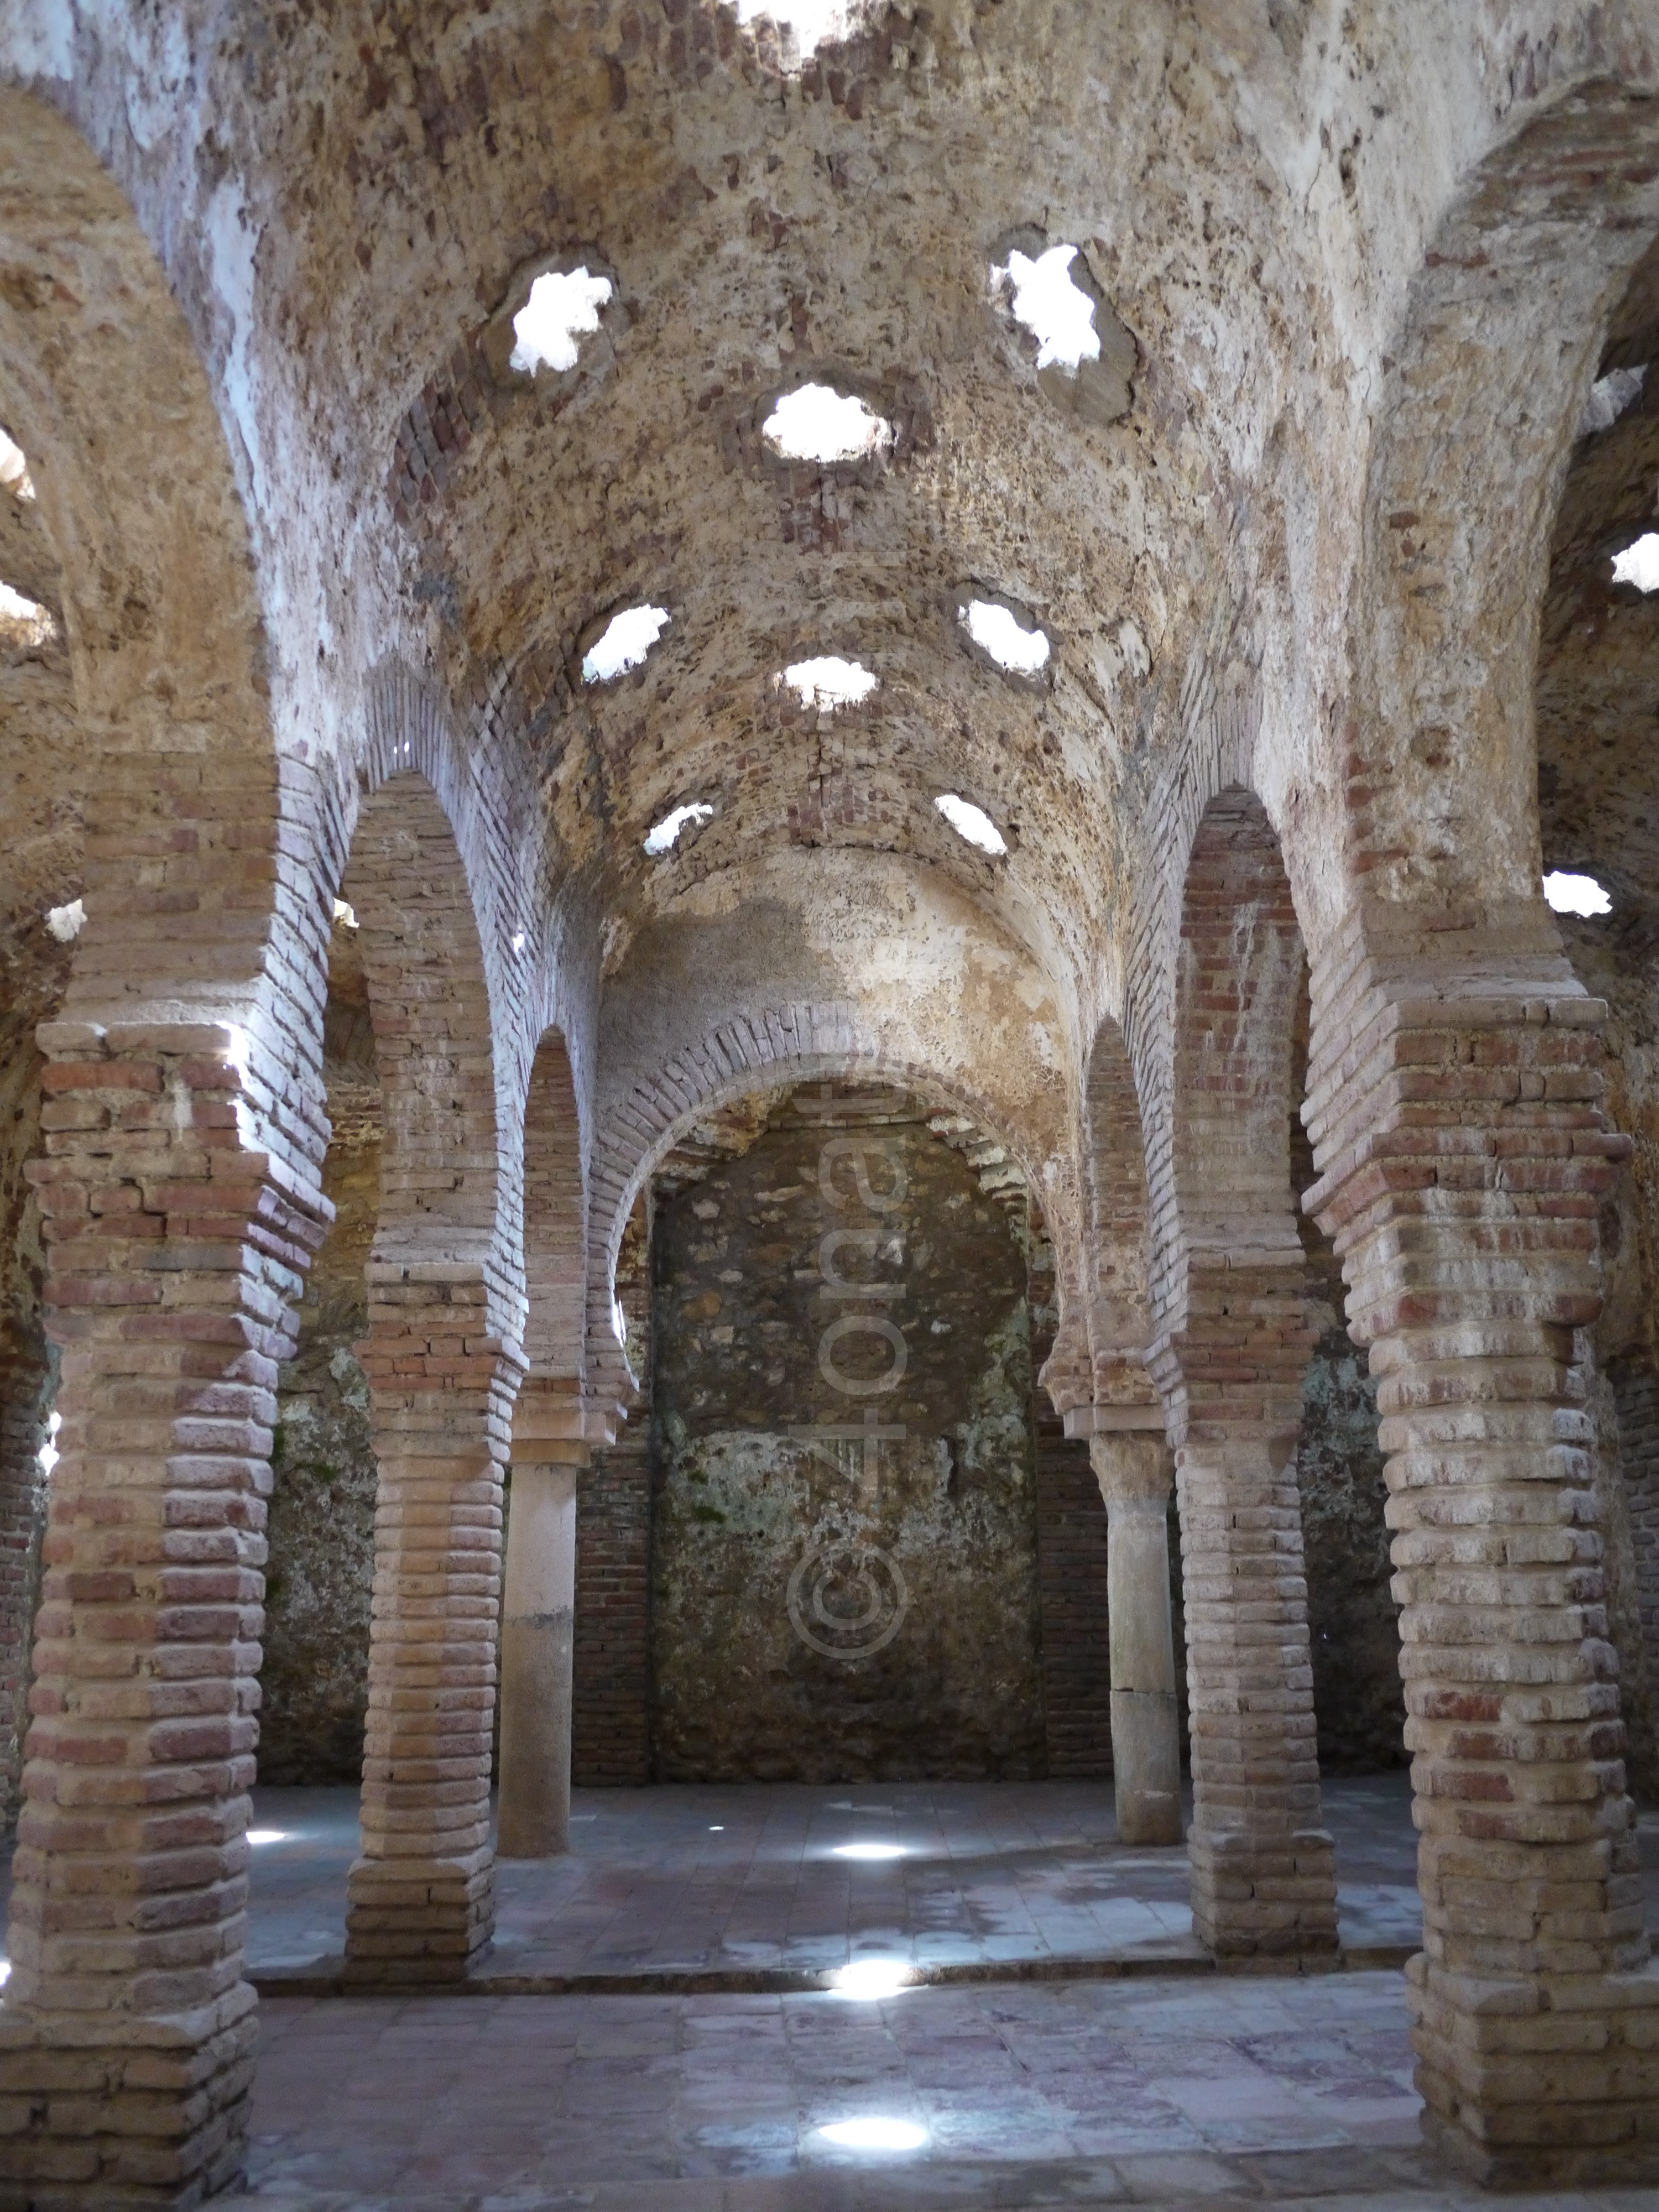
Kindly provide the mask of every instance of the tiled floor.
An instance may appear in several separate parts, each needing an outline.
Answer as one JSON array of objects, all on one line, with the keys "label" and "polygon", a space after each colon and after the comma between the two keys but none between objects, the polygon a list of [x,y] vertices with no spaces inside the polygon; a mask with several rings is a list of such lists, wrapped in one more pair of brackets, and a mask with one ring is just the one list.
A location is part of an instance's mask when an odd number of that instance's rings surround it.
[{"label": "tiled floor", "polygon": [[[893,1785],[876,1788],[687,1787],[575,1793],[571,1854],[556,1862],[498,1867],[498,1936],[483,1975],[498,1982],[663,1975],[726,1980],[787,1971],[810,1977],[872,1953],[929,1971],[1120,1960],[1139,1966],[1202,1960],[1191,1934],[1185,1849],[1130,1850],[1116,1845],[1109,1784]],[[356,1847],[356,1796],[350,1790],[260,1791],[250,1936],[250,1958],[261,1978],[329,1963],[343,1942],[345,1874]],[[1407,1783],[1403,1774],[1328,1783],[1325,1815],[1336,1838],[1343,1941],[1351,1952],[1396,1956],[1421,1940]],[[836,1856],[847,1845],[896,1851],[890,1858]]]},{"label": "tiled floor", "polygon": [[[250,2197],[270,2212],[963,2212],[968,2208],[1158,2203],[1387,2207],[1411,2212],[1481,2204],[1480,2192],[1452,2185],[1421,2152],[1399,1975],[1371,1972],[1311,1978],[919,1989],[876,2004],[821,1996],[276,2000],[265,2004]],[[1659,2191],[1506,2200],[1617,2212],[1659,2205]],[[823,2131],[851,2122],[908,2130],[909,2148],[848,2148]]]},{"label": "tiled floor", "polygon": [[[1414,2145],[1419,2126],[1397,1976],[1371,1975],[1288,1981],[926,1989],[876,2003],[823,1997],[697,1996],[416,2002],[283,2000],[267,2007],[257,2118],[256,2187],[267,2195],[299,2180],[383,2194],[406,2208],[423,2192],[471,2191],[492,2207],[538,2201],[552,2176],[563,2189],[669,2182],[951,2164],[990,2170],[1172,2155],[1204,2163],[1218,2153]],[[840,2148],[820,2130],[860,2118],[909,2125],[922,2139],[908,2154]]]},{"label": "tiled floor", "polygon": [[[1327,1784],[1325,1815],[1336,1839],[1343,1939],[1355,1972],[1299,1978],[1203,1975],[1188,1914],[1185,1850],[1128,1850],[1115,1844],[1109,1787],[1078,1784],[662,1790],[577,1793],[572,1853],[556,1863],[501,1866],[497,1948],[467,1994],[374,1997],[270,1994],[297,1971],[325,1988],[343,1936],[346,1873],[357,1845],[355,1791],[259,1792],[250,1953],[265,1989],[249,2212],[969,2212],[1152,2203],[1224,2211],[1293,2203],[1312,2212],[1471,2212],[1489,2200],[1449,2180],[1421,2150],[1399,1972],[1363,1970],[1366,1953],[1401,1954],[1419,1940],[1408,1789],[1401,1775]],[[883,1996],[739,1992],[745,1976],[817,1977],[851,1960],[947,1978]],[[1659,2190],[1507,2197],[1531,2212],[1659,2212]],[[824,2130],[854,2121],[910,2131],[902,2142],[848,2147]],[[1659,1820],[1644,1820],[1650,1921],[1659,1925]],[[573,1994],[515,1994],[539,1978]],[[849,1844],[893,1855],[838,1856]]]}]

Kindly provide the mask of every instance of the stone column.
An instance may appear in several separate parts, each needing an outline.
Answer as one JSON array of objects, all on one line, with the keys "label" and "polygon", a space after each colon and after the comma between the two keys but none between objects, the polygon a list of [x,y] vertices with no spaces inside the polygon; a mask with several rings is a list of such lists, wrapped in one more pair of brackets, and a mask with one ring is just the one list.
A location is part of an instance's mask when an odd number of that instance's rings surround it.
[{"label": "stone column", "polygon": [[1111,1679],[1111,1732],[1116,1822],[1121,1842],[1148,1845],[1178,1844],[1182,1836],[1176,1680],[1170,1604],[1167,1509],[1173,1480],[1173,1460],[1162,1432],[1147,1433],[1143,1415],[1130,1427],[1111,1426],[1111,1409],[1097,1408],[1090,1456],[1107,1509],[1109,1528],[1108,1589]]},{"label": "stone column", "polygon": [[1189,1271],[1186,1328],[1156,1347],[1149,1364],[1164,1393],[1175,1450],[1182,1545],[1194,1821],[1188,1835],[1194,1931],[1218,1958],[1266,1966],[1278,1959],[1334,1960],[1338,1942],[1332,1838],[1322,1829],[1296,1455],[1304,1372],[1315,1340],[1305,1320],[1301,1249],[1288,1223],[1249,1224],[1261,1242],[1231,1255],[1232,1265],[1195,1255]]},{"label": "stone column", "polygon": [[369,1262],[371,1334],[357,1350],[371,1387],[373,1435],[379,1473],[360,1856],[349,1874],[347,1978],[362,1983],[460,1978],[491,1940],[494,1923],[493,1856],[489,1841],[489,1788],[501,1586],[501,1487],[514,1395],[523,1367],[516,1351],[489,1333],[483,1270],[467,1262],[379,1259]]},{"label": "stone column", "polygon": [[1308,1200],[1343,1257],[1353,1335],[1369,1345],[1382,1417],[1419,1850],[1425,1947],[1408,1969],[1408,1998],[1429,2136],[1453,2161],[1489,2184],[1565,2187],[1659,2173],[1659,1977],[1650,1964],[1632,1810],[1626,1788],[1617,1659],[1608,1641],[1590,1431],[1573,1337],[1597,1316],[1596,1217],[1628,1141],[1607,1131],[1600,1110],[1599,1003],[1583,997],[1561,961],[1457,968],[1419,957],[1389,970],[1356,961],[1315,1002],[1332,1044],[1310,1088],[1310,1124],[1324,1173]]},{"label": "stone column", "polygon": [[497,1852],[506,1858],[543,1858],[568,1849],[572,1677],[577,1474],[589,1456],[578,1385],[532,1378],[523,1385],[514,1408],[502,1632],[501,1753],[497,1819]]},{"label": "stone column", "polygon": [[270,1468],[277,1363],[292,1350],[293,1302],[332,1210],[277,1159],[246,1149],[238,1130],[255,1109],[234,1035],[215,1025],[123,1029],[65,1021],[43,1027],[45,1158],[32,1163],[47,1248],[50,1329],[62,1350],[57,1463],[51,1483],[24,1785],[8,1942],[12,1970],[0,2023],[0,2194],[8,2203],[189,2204],[232,2181],[244,2164],[256,1996],[242,1974]]}]

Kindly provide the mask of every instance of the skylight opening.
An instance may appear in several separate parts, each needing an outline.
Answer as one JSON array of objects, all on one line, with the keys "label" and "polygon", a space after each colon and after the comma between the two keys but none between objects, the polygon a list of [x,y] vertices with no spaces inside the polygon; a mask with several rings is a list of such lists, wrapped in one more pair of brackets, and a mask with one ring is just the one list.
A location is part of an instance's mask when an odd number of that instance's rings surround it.
[{"label": "skylight opening", "polygon": [[762,17],[769,15],[780,27],[792,30],[800,53],[810,54],[826,43],[845,40],[852,31],[858,9],[849,0],[738,0],[738,23],[745,26]]},{"label": "skylight opening", "polygon": [[43,1479],[49,1479],[61,1455],[56,1445],[56,1438],[61,1428],[62,1414],[54,1410],[48,1417],[46,1425],[46,1436],[36,1455],[36,1462]]},{"label": "skylight opening", "polygon": [[1646,532],[1613,558],[1613,582],[1630,582],[1645,595],[1659,589],[1659,533]]},{"label": "skylight opening", "polygon": [[348,902],[337,896],[332,902],[332,921],[351,930],[357,930],[359,924],[353,906]]},{"label": "skylight opening", "polygon": [[797,692],[803,706],[831,711],[842,707],[860,703],[875,691],[879,682],[875,674],[858,663],[836,656],[824,656],[793,664],[785,669],[779,681]]},{"label": "skylight opening", "polygon": [[1554,871],[1544,875],[1542,887],[1547,904],[1553,911],[1583,917],[1601,916],[1612,912],[1611,898],[1598,880],[1586,874]]},{"label": "skylight opening", "polygon": [[0,635],[27,647],[44,646],[56,633],[56,620],[49,610],[0,580]]},{"label": "skylight opening", "polygon": [[644,850],[650,858],[660,857],[671,850],[688,824],[710,819],[715,811],[711,804],[690,801],[675,808],[653,826],[644,841]]},{"label": "skylight opening", "polygon": [[991,270],[994,287],[1009,286],[1012,318],[1038,338],[1037,369],[1056,365],[1074,374],[1083,361],[1100,358],[1100,337],[1094,326],[1094,302],[1073,280],[1068,271],[1079,249],[1072,244],[1053,246],[1034,259],[1014,249],[1006,263]]},{"label": "skylight opening", "polygon": [[1008,850],[1005,839],[988,815],[977,806],[952,793],[936,797],[935,805],[952,828],[969,844],[994,857],[1004,857]]},{"label": "skylight opening", "polygon": [[973,641],[1005,672],[1023,676],[1038,675],[1048,661],[1051,647],[1048,636],[1040,628],[1028,631],[1022,628],[1010,609],[998,603],[975,599],[959,610],[959,617]]},{"label": "skylight opening", "polygon": [[672,617],[665,609],[643,604],[618,613],[611,621],[602,635],[586,654],[581,665],[584,683],[606,683],[641,665]]},{"label": "skylight opening", "polygon": [[549,271],[533,280],[526,305],[512,318],[516,343],[508,361],[512,369],[534,376],[544,365],[560,374],[575,368],[581,338],[599,331],[600,312],[612,296],[614,289],[611,278],[590,274],[585,265],[571,272]]},{"label": "skylight opening", "polygon": [[65,944],[74,941],[87,921],[83,900],[77,896],[74,901],[46,911],[45,921],[47,931],[58,942]]},{"label": "skylight opening", "polygon": [[907,2151],[919,2148],[927,2141],[927,2130],[921,2124],[889,2117],[871,2115],[823,2125],[816,2132],[820,2141],[841,2148],[876,2151]]},{"label": "skylight opening", "polygon": [[1577,434],[1582,438],[1609,428],[1636,399],[1643,387],[1646,372],[1646,364],[1632,368],[1615,368],[1593,383],[1578,424]]},{"label": "skylight opening", "polygon": [[842,394],[823,384],[808,383],[780,398],[763,427],[763,439],[782,459],[828,464],[860,459],[891,447],[892,426],[854,394]]},{"label": "skylight opening", "polygon": [[35,492],[23,452],[3,429],[0,428],[0,487],[8,490],[21,501],[33,501]]}]

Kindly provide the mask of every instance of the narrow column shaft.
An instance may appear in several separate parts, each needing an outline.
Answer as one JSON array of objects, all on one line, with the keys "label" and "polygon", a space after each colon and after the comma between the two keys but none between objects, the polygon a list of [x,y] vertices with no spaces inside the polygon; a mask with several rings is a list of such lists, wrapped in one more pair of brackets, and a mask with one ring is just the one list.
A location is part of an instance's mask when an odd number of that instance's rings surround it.
[{"label": "narrow column shaft", "polygon": [[1173,1480],[1173,1458],[1161,1434],[1097,1431],[1091,1438],[1091,1458],[1108,1511],[1112,1751],[1117,1827],[1121,1841],[1139,1844],[1170,1844],[1181,1841],[1180,1768],[1176,1686],[1170,1587],[1167,1506]]},{"label": "narrow column shaft", "polygon": [[330,1210],[325,1199],[238,1139],[250,1103],[225,1030],[159,1028],[123,1042],[66,1022],[46,1030],[46,1158],[33,1164],[48,1247],[51,1330],[63,1347],[58,1461],[50,1490],[25,1775],[7,1944],[12,1971],[0,2025],[0,2198],[54,2207],[191,2203],[234,2179],[245,2158],[256,1996],[242,1973],[271,1436],[278,1361],[291,1350],[292,1305]]},{"label": "narrow column shaft", "polygon": [[507,1530],[502,1633],[501,1709],[497,1848],[502,1856],[531,1859],[555,1856],[568,1848],[571,1713],[577,1473],[586,1459],[580,1402],[571,1392],[554,1390],[532,1380],[525,1384],[514,1410],[513,1476]]},{"label": "narrow column shaft", "polygon": [[477,1271],[442,1263],[395,1265],[370,1262],[372,1330],[360,1353],[373,1391],[373,1427],[379,1474],[360,1856],[349,1874],[347,1975],[361,1981],[460,1978],[492,1938],[495,1911],[489,1799],[501,1585],[501,1485],[516,1363],[488,1329],[485,1286]]}]

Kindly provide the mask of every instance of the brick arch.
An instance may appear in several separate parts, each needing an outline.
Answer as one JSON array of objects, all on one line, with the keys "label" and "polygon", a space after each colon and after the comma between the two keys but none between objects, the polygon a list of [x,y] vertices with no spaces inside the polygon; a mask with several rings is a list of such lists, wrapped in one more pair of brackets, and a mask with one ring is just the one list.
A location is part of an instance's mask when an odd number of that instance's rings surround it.
[{"label": "brick arch", "polygon": [[1094,1395],[1097,1402],[1114,1394],[1115,1370],[1140,1363],[1150,1332],[1146,1164],[1139,1097],[1123,1031],[1109,1014],[1101,1019],[1085,1071],[1083,1130],[1091,1248],[1089,1334]]},{"label": "brick arch", "polygon": [[1146,923],[1132,957],[1121,1020],[1122,1040],[1136,1094],[1146,1180],[1148,1287],[1157,1313],[1159,1284],[1168,1281],[1177,1217],[1175,1183],[1175,1043],[1185,903],[1194,854],[1209,809],[1224,792],[1255,792],[1255,764],[1262,722],[1261,690],[1254,674],[1225,665],[1219,673],[1192,678],[1177,755],[1152,817],[1157,827],[1156,866],[1149,873]]},{"label": "brick arch", "polygon": [[1629,271],[1659,228],[1659,103],[1608,78],[1579,85],[1488,155],[1464,180],[1423,258],[1389,345],[1364,499],[1351,638],[1352,683],[1345,773],[1348,872],[1370,908],[1465,904],[1488,912],[1508,904],[1537,945],[1554,935],[1539,896],[1532,691],[1553,525],[1584,400]]},{"label": "brick arch", "polygon": [[322,943],[303,873],[279,864],[279,824],[296,803],[272,726],[266,644],[246,521],[204,368],[164,272],[126,199],[73,125],[28,92],[0,85],[0,255],[9,277],[0,307],[0,386],[7,424],[27,452],[44,525],[58,557],[78,720],[77,743],[97,759],[86,798],[82,894],[88,920],[76,944],[65,1016],[104,1025],[185,1022],[232,1033],[245,1077],[241,1121],[307,1187],[313,1186],[324,1133],[286,1079],[287,1039],[315,1025],[310,960],[272,957],[297,940],[315,956]]},{"label": "brick arch", "polygon": [[[1043,1176],[994,1103],[973,1089],[892,1049],[843,1001],[768,1008],[718,1025],[702,1041],[672,1055],[648,1084],[638,1084],[605,1114],[593,1151],[589,1182],[587,1389],[605,1416],[626,1409],[634,1381],[611,1323],[617,1257],[629,1212],[652,1172],[700,1116],[763,1087],[854,1077],[902,1085],[961,1111],[992,1133],[1018,1158],[1040,1194],[1046,1191]],[[1045,1218],[1054,1239],[1063,1310],[1077,1296],[1077,1256],[1066,1223],[1053,1219],[1045,1204]]]},{"label": "brick arch", "polygon": [[1329,1840],[1322,1829],[1296,1459],[1304,1377],[1314,1342],[1291,1184],[1289,1133],[1295,1030],[1305,956],[1277,835],[1259,798],[1235,783],[1210,799],[1194,839],[1184,884],[1176,981],[1168,1158],[1153,1293],[1155,1333],[1149,1358],[1176,1451],[1182,1554],[1194,1819],[1189,1841],[1195,1929],[1218,1955],[1335,1950],[1334,1878]]},{"label": "brick arch", "polygon": [[1166,1328],[1184,1326],[1193,1273],[1215,1265],[1283,1267],[1299,1275],[1302,1255],[1290,1177],[1290,1121],[1293,1027],[1304,961],[1301,935],[1276,833],[1255,793],[1232,785],[1209,802],[1192,848],[1183,899],[1175,1008],[1171,1178],[1175,1206],[1174,1232],[1162,1250],[1156,1290],[1160,1321]]},{"label": "brick arch", "polygon": [[356,915],[385,1103],[386,1134],[380,1218],[374,1251],[377,1267],[442,1260],[474,1266],[501,1291],[495,1260],[499,1170],[490,1001],[468,882],[448,817],[426,776],[410,768],[379,784],[359,810],[343,888]]},{"label": "brick arch", "polygon": [[[362,1819],[362,1852],[349,1874],[347,1948],[352,1971],[374,1977],[394,1960],[422,1960],[428,1970],[460,1974],[494,1926],[489,1790],[507,1439],[521,1371],[521,1264],[503,1237],[496,1026],[472,886],[450,814],[421,765],[421,726],[381,727],[371,731],[369,774],[378,779],[358,810],[342,889],[356,912],[386,1117],[379,1218],[368,1266],[368,1334],[358,1349],[370,1387],[370,1425],[378,1475]],[[442,769],[428,726],[425,765]]]},{"label": "brick arch", "polygon": [[531,1376],[580,1385],[584,1364],[587,1211],[581,1121],[569,1051],[562,1031],[551,1027],[543,1037],[532,1071],[526,1097],[525,1138],[525,1263],[527,1308],[524,1346]]},{"label": "brick arch", "polygon": [[[331,880],[354,905],[371,852],[375,891],[364,896],[380,925],[397,919],[406,905],[411,945],[425,969],[423,987],[462,1006],[470,1067],[465,1110],[475,1121],[474,1151],[483,1116],[489,1116],[494,1197],[488,1265],[493,1320],[499,1334],[517,1340],[525,1326],[522,1191],[524,1116],[531,1067],[544,1024],[537,1012],[538,975],[535,951],[515,952],[514,938],[529,942],[536,884],[516,878],[501,830],[512,811],[511,793],[492,787],[487,769],[477,767],[434,693],[395,657],[378,665],[366,689],[356,785],[340,810]],[[483,1180],[476,1158],[470,1171],[474,1198]],[[426,796],[405,808],[398,794],[419,793]]]}]

